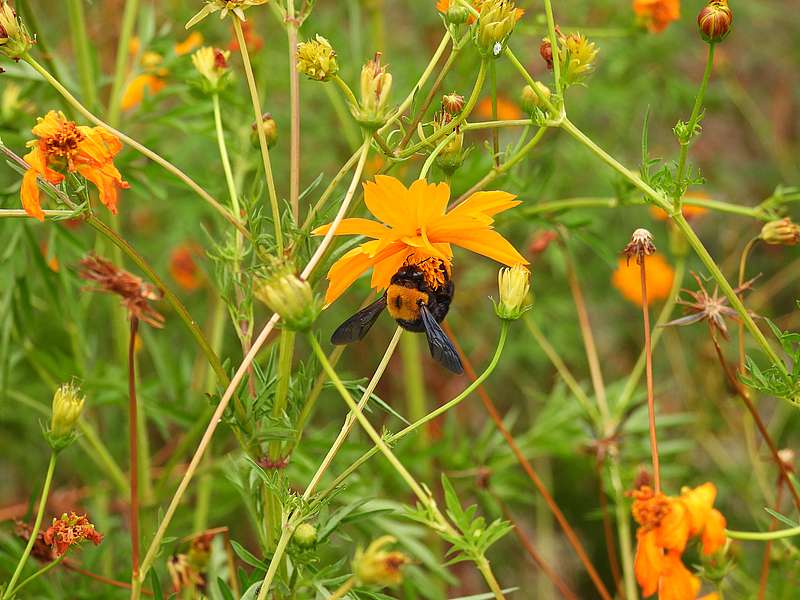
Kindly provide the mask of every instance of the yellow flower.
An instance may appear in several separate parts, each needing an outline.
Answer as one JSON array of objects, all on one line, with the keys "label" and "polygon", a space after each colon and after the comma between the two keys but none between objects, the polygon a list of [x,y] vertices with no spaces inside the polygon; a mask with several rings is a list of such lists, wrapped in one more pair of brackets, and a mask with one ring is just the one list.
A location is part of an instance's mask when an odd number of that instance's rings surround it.
[{"label": "yellow flower", "polygon": [[155,75],[147,73],[143,73],[136,76],[127,86],[123,94],[121,101],[121,106],[123,110],[129,110],[139,105],[142,101],[146,93],[151,96],[155,95],[166,86],[166,82]]},{"label": "yellow flower", "polygon": [[65,176],[51,167],[65,168],[70,172],[76,172],[95,185],[99,192],[100,202],[116,215],[118,188],[129,188],[112,161],[122,147],[118,138],[101,127],[79,126],[68,120],[61,112],[49,111],[44,118],[39,118],[31,132],[38,138],[27,143],[31,150],[24,158],[30,167],[23,177],[21,192],[22,204],[28,214],[42,221],[44,217],[40,204],[37,177],[41,177],[54,184],[59,184]]},{"label": "yellow flower", "polygon": [[501,268],[498,275],[499,301],[495,306],[495,311],[499,318],[506,320],[516,320],[531,307],[524,306],[530,287],[530,271],[524,266],[518,264],[510,268]]},{"label": "yellow flower", "polygon": [[360,82],[361,99],[359,107],[352,107],[352,111],[356,119],[366,128],[375,129],[384,124],[388,116],[387,104],[392,84],[392,75],[387,70],[387,66],[381,64],[381,52],[376,52],[374,58],[368,61],[362,68]]},{"label": "yellow flower", "polygon": [[594,43],[589,41],[582,33],[572,33],[561,40],[561,46],[559,54],[563,66],[564,79],[567,85],[571,85],[582,81],[590,74],[594,67],[594,63],[599,50]]},{"label": "yellow flower", "polygon": [[[648,300],[652,302],[665,299],[671,290],[674,277],[674,271],[661,254],[654,254],[646,258],[646,280]],[[628,300],[641,306],[642,300],[641,291],[640,268],[635,261],[629,263],[624,257],[619,259],[618,266],[612,277],[612,285]]]},{"label": "yellow flower", "polygon": [[[451,191],[446,183],[430,184],[420,179],[407,188],[397,178],[378,175],[374,181],[364,183],[364,197],[367,208],[380,222],[362,218],[343,219],[334,235],[363,235],[372,239],[349,251],[332,266],[328,274],[329,285],[325,300],[326,306],[334,301],[366,271],[373,269],[371,288],[385,289],[393,276],[403,264],[419,264],[433,257],[432,267],[443,264],[449,272],[453,255],[451,244],[476,252],[509,266],[529,264],[522,255],[500,234],[493,229],[493,216],[520,204],[513,194],[501,191],[477,192],[448,212],[447,207]],[[329,224],[313,230],[315,235],[324,235],[331,228]]]},{"label": "yellow flower", "polygon": [[521,16],[512,0],[484,0],[480,6],[475,39],[480,51],[486,55],[499,56],[513,30],[516,23]]},{"label": "yellow flower", "polygon": [[47,436],[55,450],[63,449],[72,440],[77,422],[82,412],[86,400],[81,394],[81,390],[75,385],[70,382],[59,387],[53,396],[50,429]]},{"label": "yellow flower", "polygon": [[383,536],[372,542],[366,550],[358,549],[353,561],[353,573],[359,583],[369,585],[392,586],[401,584],[403,578],[401,568],[412,561],[404,554],[397,551],[388,552],[381,549],[397,540],[391,536]]},{"label": "yellow flower", "polygon": [[17,60],[22,55],[30,49],[34,42],[24,24],[18,17],[12,7],[2,0],[0,0],[0,52],[10,58]]},{"label": "yellow flower", "polygon": [[319,81],[327,81],[337,73],[339,69],[336,59],[336,53],[333,49],[328,40],[320,35],[316,35],[314,39],[304,42],[299,43],[297,49],[297,67],[299,71],[307,76],[311,79]]},{"label": "yellow flower", "polygon": [[671,22],[680,18],[680,0],[633,0],[633,9],[639,22],[643,25],[652,33],[657,33],[663,31]]},{"label": "yellow flower", "polygon": [[228,66],[227,62],[230,54],[229,50],[222,50],[212,47],[206,46],[197,50],[192,56],[192,61],[195,68],[204,80],[204,84],[209,92],[215,92],[219,90],[228,71]]},{"label": "yellow flower", "polygon": [[186,23],[185,28],[189,29],[210,15],[216,12],[220,11],[220,19],[223,19],[231,12],[242,21],[246,20],[244,11],[250,7],[265,4],[270,0],[206,0],[205,4],[201,10],[197,13]]}]

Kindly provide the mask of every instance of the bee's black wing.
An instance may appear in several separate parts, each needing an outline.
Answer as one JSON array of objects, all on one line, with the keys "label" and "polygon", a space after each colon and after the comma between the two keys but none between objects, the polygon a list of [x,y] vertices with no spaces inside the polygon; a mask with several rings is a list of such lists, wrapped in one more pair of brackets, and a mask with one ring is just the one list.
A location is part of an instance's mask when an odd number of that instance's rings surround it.
[{"label": "bee's black wing", "polygon": [[464,370],[458,354],[452,343],[442,329],[426,305],[420,304],[420,313],[425,330],[431,355],[436,360],[446,368],[452,372],[458,374],[462,374]]},{"label": "bee's black wing", "polygon": [[332,335],[331,339],[331,343],[335,345],[343,345],[352,343],[361,340],[368,332],[386,306],[386,297],[384,295],[373,303],[360,311],[348,319],[337,328]]}]

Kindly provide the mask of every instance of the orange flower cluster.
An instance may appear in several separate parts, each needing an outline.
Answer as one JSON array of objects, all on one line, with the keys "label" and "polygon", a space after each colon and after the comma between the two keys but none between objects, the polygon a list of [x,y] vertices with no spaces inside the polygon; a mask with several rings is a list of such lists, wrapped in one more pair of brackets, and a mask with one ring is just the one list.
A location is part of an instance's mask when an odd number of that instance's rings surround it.
[{"label": "orange flower cluster", "polygon": [[[648,300],[650,302],[663,300],[667,298],[672,287],[675,273],[673,269],[661,254],[656,253],[646,258],[646,280]],[[618,262],[618,266],[612,276],[612,284],[627,300],[641,306],[642,302],[640,269],[636,262],[629,264],[626,258],[622,257]]]},{"label": "orange flower cluster", "polygon": [[638,21],[644,25],[651,33],[658,33],[662,31],[672,22],[680,18],[680,0],[633,0],[633,9]]},{"label": "orange flower cluster", "polygon": [[103,537],[88,520],[85,514],[80,516],[72,512],[68,514],[64,513],[58,520],[54,518],[52,524],[44,533],[43,538],[45,543],[53,548],[56,558],[64,555],[72,546],[76,546],[86,539],[97,545],[102,541]]},{"label": "orange flower cluster", "polygon": [[[519,106],[513,101],[502,95],[498,95],[497,100],[497,116],[498,120],[516,120],[521,119],[523,115]],[[488,120],[492,119],[492,97],[485,97],[477,104],[475,112],[478,116],[484,120]]]},{"label": "orange flower cluster", "polygon": [[62,112],[49,111],[44,118],[39,118],[31,131],[38,139],[27,143],[31,150],[24,158],[30,167],[24,175],[21,188],[21,200],[24,208],[29,215],[41,221],[45,219],[40,204],[40,193],[37,181],[39,175],[54,185],[63,182],[64,175],[53,168],[66,168],[68,172],[78,173],[98,188],[100,200],[112,213],[116,214],[118,189],[130,187],[113,164],[113,159],[122,147],[120,140],[102,127],[79,126],[66,118]]},{"label": "orange flower cluster", "polygon": [[189,243],[184,243],[175,248],[172,252],[170,257],[169,268],[170,274],[182,289],[190,292],[198,289],[204,284],[204,277],[194,258],[200,251],[199,247],[195,244]]},{"label": "orange flower cluster", "polygon": [[635,575],[645,597],[659,592],[659,600],[694,600],[700,588],[700,580],[685,567],[681,557],[689,540],[696,537],[701,541],[703,554],[711,555],[725,544],[725,517],[713,505],[717,491],[714,485],[709,482],[692,489],[684,487],[679,497],[669,497],[660,492],[656,493],[647,485],[631,493],[634,498],[632,514],[639,526],[637,533],[637,548],[634,565]]}]

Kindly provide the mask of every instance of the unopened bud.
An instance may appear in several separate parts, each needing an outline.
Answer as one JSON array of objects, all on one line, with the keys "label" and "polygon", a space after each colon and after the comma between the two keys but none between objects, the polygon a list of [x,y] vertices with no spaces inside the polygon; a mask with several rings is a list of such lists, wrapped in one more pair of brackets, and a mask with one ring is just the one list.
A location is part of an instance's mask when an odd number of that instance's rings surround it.
[{"label": "unopened bud", "polygon": [[697,21],[700,33],[703,40],[709,43],[717,43],[723,41],[727,36],[731,30],[733,19],[733,13],[726,0],[711,0],[698,14]]},{"label": "unopened bud", "polygon": [[770,221],[763,226],[759,237],[767,244],[793,246],[800,243],[800,227],[787,217],[779,220]]},{"label": "unopened bud", "polygon": [[460,25],[468,22],[470,15],[469,10],[463,6],[454,4],[448,8],[445,14],[445,19],[449,25]]},{"label": "unopened bud", "polygon": [[278,137],[278,129],[277,124],[270,113],[264,113],[261,118],[260,122],[253,123],[251,127],[251,143],[255,149],[259,146],[258,130],[259,124],[263,131],[269,148],[272,148],[276,144]]},{"label": "unopened bud", "polygon": [[477,26],[475,30],[475,40],[480,52],[485,56],[498,57],[504,49],[517,21],[522,13],[517,10],[513,1],[507,0],[485,0],[481,5]]},{"label": "unopened bud", "polygon": [[296,331],[307,331],[316,319],[318,312],[317,306],[309,283],[295,274],[293,266],[288,262],[276,260],[269,268],[267,276],[255,289],[255,296],[281,317],[286,328]]},{"label": "unopened bud", "polygon": [[498,275],[499,302],[495,303],[495,312],[500,319],[507,320],[517,320],[532,306],[524,306],[530,287],[530,271],[524,266],[519,264],[509,268],[500,268]]},{"label": "unopened bud", "polygon": [[541,43],[539,49],[540,54],[542,58],[545,62],[548,70],[553,70],[553,52],[552,45],[549,39],[544,38]]},{"label": "unopened bud", "polygon": [[317,529],[311,523],[302,523],[297,526],[292,537],[293,542],[298,546],[302,548],[309,548],[314,546],[317,541]]},{"label": "unopened bud", "polygon": [[377,52],[372,59],[367,62],[362,69],[360,81],[360,91],[361,95],[359,107],[351,107],[355,117],[362,126],[368,129],[376,129],[385,123],[388,117],[388,100],[392,85],[392,75],[387,71],[388,67],[381,64],[381,53]]},{"label": "unopened bud", "polygon": [[299,43],[297,49],[297,65],[298,71],[306,75],[311,79],[319,81],[326,81],[338,73],[339,68],[336,59],[336,54],[328,40],[320,35],[316,35],[315,38],[306,42]]},{"label": "unopened bud", "polygon": [[24,54],[33,46],[34,42],[23,22],[19,19],[12,7],[2,0],[0,0],[0,53],[14,60],[18,60]]},{"label": "unopened bud", "polygon": [[46,435],[52,448],[58,452],[74,441],[77,422],[82,412],[85,401],[79,388],[72,383],[66,383],[59,387],[53,396],[51,422],[49,430]]},{"label": "unopened bud", "polygon": [[549,100],[551,93],[549,87],[538,81],[534,81],[535,88],[527,84],[523,89],[521,96],[521,105],[524,111],[529,114],[533,114],[536,110],[544,108],[544,100]]},{"label": "unopened bud", "polygon": [[442,99],[442,108],[450,114],[454,116],[459,114],[463,110],[465,101],[464,97],[454,92],[449,94],[444,95]]},{"label": "unopened bud", "polygon": [[403,578],[401,568],[412,561],[403,553],[396,551],[388,552],[381,549],[385,546],[393,543],[397,540],[391,536],[384,536],[372,542],[366,550],[358,549],[352,564],[353,573],[357,581],[361,584],[368,585],[391,586],[399,585]]}]

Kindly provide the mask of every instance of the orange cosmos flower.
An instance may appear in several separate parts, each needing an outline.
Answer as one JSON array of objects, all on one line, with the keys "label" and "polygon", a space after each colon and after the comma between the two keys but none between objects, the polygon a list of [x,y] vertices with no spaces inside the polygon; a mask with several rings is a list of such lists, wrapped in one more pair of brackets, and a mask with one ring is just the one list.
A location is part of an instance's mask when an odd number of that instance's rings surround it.
[{"label": "orange cosmos flower", "polygon": [[[682,215],[688,220],[700,217],[708,213],[708,209],[702,206],[696,206],[686,203],[686,199],[692,199],[707,200],[711,197],[704,192],[687,192],[684,196],[684,202],[682,206]],[[652,205],[649,210],[652,217],[657,220],[662,221],[668,220],[668,214],[662,209]]]},{"label": "orange cosmos flower", "polygon": [[65,513],[58,519],[53,518],[52,525],[44,532],[43,541],[52,548],[57,558],[62,556],[73,546],[80,544],[83,540],[89,540],[96,546],[102,541],[103,535],[99,533],[85,515],[79,515],[71,511],[69,514]]},{"label": "orange cosmos flower", "polygon": [[100,200],[112,213],[116,214],[118,189],[130,187],[113,164],[113,159],[123,146],[118,138],[101,127],[79,126],[67,119],[62,112],[49,111],[44,118],[39,118],[31,132],[38,138],[27,143],[31,150],[24,158],[30,167],[22,179],[21,198],[23,206],[29,215],[43,221],[45,217],[40,205],[40,195],[36,178],[40,176],[53,184],[60,184],[65,176],[51,167],[66,169],[70,172],[78,173],[98,188]]},{"label": "orange cosmos flower", "polygon": [[174,47],[174,51],[177,56],[181,56],[191,52],[203,44],[204,39],[201,33],[197,31],[193,31],[182,41],[175,43]]},{"label": "orange cosmos flower", "polygon": [[[375,181],[364,183],[364,195],[367,208],[380,222],[359,218],[343,219],[336,231],[335,235],[363,235],[372,239],[349,251],[332,266],[327,277],[329,281],[325,301],[328,305],[336,299],[366,271],[373,269],[371,287],[378,290],[388,287],[392,277],[402,265],[424,263],[423,270],[430,266],[431,285],[435,287],[443,265],[449,272],[452,261],[452,244],[471,250],[510,266],[529,263],[506,239],[492,228],[493,216],[520,204],[513,194],[500,191],[477,192],[448,212],[447,207],[451,191],[446,183],[430,184],[423,180],[416,180],[408,189],[395,177],[377,175]],[[315,235],[323,235],[331,228],[329,224],[313,230]],[[424,262],[432,258],[437,260]]]},{"label": "orange cosmos flower", "polygon": [[[248,52],[252,54],[261,50],[264,45],[264,41],[262,37],[256,33],[251,18],[241,23],[243,35]],[[233,52],[239,52],[240,48],[238,43],[238,39],[233,35],[228,45],[227,49]]]},{"label": "orange cosmos flower", "polygon": [[187,291],[195,291],[203,285],[204,279],[203,275],[196,262],[194,257],[199,251],[198,247],[194,244],[186,243],[175,248],[172,252],[170,257],[169,270],[172,277],[178,284],[182,288]]},{"label": "orange cosmos flower", "polygon": [[717,488],[711,483],[706,483],[694,489],[684,488],[678,498],[669,497],[660,492],[656,494],[649,486],[644,486],[630,494],[635,498],[632,508],[633,517],[640,526],[637,531],[637,547],[634,565],[635,574],[645,597],[658,592],[660,600],[694,600],[700,588],[700,580],[689,571],[682,562],[681,556],[689,539],[696,537],[702,539],[703,554],[711,554],[725,544],[725,519],[719,511],[713,508]]},{"label": "orange cosmos flower", "polygon": [[663,31],[671,22],[680,18],[680,0],[633,0],[633,9],[639,21],[652,33],[657,33]]},{"label": "orange cosmos flower", "polygon": [[[518,105],[504,96],[498,94],[497,103],[497,116],[498,120],[517,120],[522,118],[522,114]],[[488,120],[492,118],[492,97],[484,97],[478,104],[476,108],[476,112],[479,117]]]},{"label": "orange cosmos flower", "polygon": [[[451,5],[458,4],[449,0],[438,0],[436,4],[436,9],[442,14],[446,14]],[[486,0],[472,0],[471,5],[478,11],[480,11],[482,3]],[[519,21],[525,13],[525,10],[521,8],[516,8],[516,20]],[[477,20],[477,17],[470,12],[467,23],[471,25]]]},{"label": "orange cosmos flower", "polygon": [[[659,253],[646,257],[646,279],[648,302],[658,301],[667,298],[671,289],[675,273],[673,269]],[[618,266],[612,276],[612,285],[628,300],[641,306],[642,301],[640,268],[635,261],[629,264],[623,256],[618,262]]]},{"label": "orange cosmos flower", "polygon": [[144,98],[145,92],[151,96],[155,95],[167,85],[165,80],[153,74],[144,73],[136,76],[127,86],[123,94],[121,101],[121,108],[126,111],[139,105]]}]

